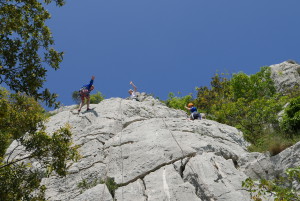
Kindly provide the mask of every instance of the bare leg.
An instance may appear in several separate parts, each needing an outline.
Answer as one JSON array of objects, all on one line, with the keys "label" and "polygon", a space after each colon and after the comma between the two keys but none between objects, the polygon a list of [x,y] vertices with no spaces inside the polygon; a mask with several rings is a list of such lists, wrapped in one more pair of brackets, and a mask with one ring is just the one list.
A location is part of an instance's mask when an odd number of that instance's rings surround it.
[{"label": "bare leg", "polygon": [[84,98],[82,98],[81,101],[81,103],[80,103],[78,111],[80,112],[84,104]]},{"label": "bare leg", "polygon": [[90,98],[88,95],[87,100],[87,110],[89,110]]}]

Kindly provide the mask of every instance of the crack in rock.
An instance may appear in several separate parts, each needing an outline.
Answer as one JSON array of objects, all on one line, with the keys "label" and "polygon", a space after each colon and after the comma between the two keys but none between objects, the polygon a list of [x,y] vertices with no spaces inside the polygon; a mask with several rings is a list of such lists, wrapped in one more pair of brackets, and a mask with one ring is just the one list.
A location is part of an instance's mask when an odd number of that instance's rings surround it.
[{"label": "crack in rock", "polygon": [[[106,136],[107,134],[110,138],[110,135],[114,136],[116,134],[110,133],[96,133],[92,134],[82,135],[80,137],[76,139],[76,141],[80,141],[83,137],[84,139],[90,136],[95,136],[102,135]],[[92,138],[95,139],[97,138]]]},{"label": "crack in rock", "polygon": [[109,146],[104,148],[103,151],[108,149],[112,147],[120,147],[126,144],[132,144],[136,142],[134,141],[126,141],[128,142],[124,142],[120,144],[114,145]]},{"label": "crack in rock", "polygon": [[103,145],[106,143],[97,138],[92,138],[94,139],[89,139],[86,141],[79,144],[76,144],[76,145],[81,147],[88,143],[89,143],[95,140],[99,142]]},{"label": "crack in rock", "polygon": [[92,123],[92,122],[88,117],[84,116],[82,117],[85,118],[91,125]]},{"label": "crack in rock", "polygon": [[164,163],[163,163],[152,169],[132,179],[124,183],[120,183],[117,185],[121,186],[125,186],[136,181],[136,180],[144,178],[145,176],[163,167],[174,163],[178,161],[188,157],[192,157],[196,155],[196,152],[192,152],[194,153],[191,153],[187,155],[180,157],[171,161]]},{"label": "crack in rock", "polygon": [[91,164],[92,165],[82,168],[80,168],[79,171],[87,170],[88,169],[92,167],[96,164],[101,164],[99,163],[104,164],[106,164],[102,161],[98,161]]},{"label": "crack in rock", "polygon": [[146,189],[147,191],[146,185],[144,180],[144,176],[143,178],[140,178],[142,182],[144,187],[144,191],[143,196],[147,199],[144,201],[148,201],[148,195],[146,193]]},{"label": "crack in rock", "polygon": [[124,129],[130,125],[130,124],[141,121],[148,120],[145,118],[139,118],[141,119],[137,119],[124,123],[123,128]]}]

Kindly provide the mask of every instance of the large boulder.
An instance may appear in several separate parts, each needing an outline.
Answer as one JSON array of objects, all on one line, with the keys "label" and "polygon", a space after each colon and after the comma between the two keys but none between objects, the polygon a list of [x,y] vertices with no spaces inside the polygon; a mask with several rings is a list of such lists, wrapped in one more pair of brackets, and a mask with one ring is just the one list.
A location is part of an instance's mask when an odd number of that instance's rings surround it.
[{"label": "large boulder", "polygon": [[286,61],[284,62],[279,64],[271,65],[271,77],[275,84],[275,85],[277,92],[284,93],[292,89],[297,86],[299,87],[300,85],[300,65],[295,62],[291,61]]},{"label": "large boulder", "polygon": [[[218,123],[207,119],[191,121],[184,111],[169,108],[159,101],[151,97],[146,97],[142,102],[117,98],[107,99],[96,105],[91,105],[92,110],[84,112],[78,114],[75,106],[70,106],[56,111],[47,124],[47,131],[51,133],[66,124],[71,124],[74,145],[79,145],[80,161],[69,163],[68,176],[60,177],[54,174],[42,180],[42,184],[47,187],[46,196],[48,200],[97,200],[140,201],[164,200],[175,201],[250,200],[250,194],[241,186],[243,181],[249,176],[253,176],[252,171],[257,169],[255,160],[262,156],[258,153],[250,154],[247,150],[248,143],[244,140],[240,131],[233,127]],[[265,175],[265,168],[256,174]],[[17,145],[13,143],[11,150]],[[281,164],[274,163],[274,167]],[[118,188],[113,193],[114,187]],[[22,152],[21,147],[18,152]]]}]

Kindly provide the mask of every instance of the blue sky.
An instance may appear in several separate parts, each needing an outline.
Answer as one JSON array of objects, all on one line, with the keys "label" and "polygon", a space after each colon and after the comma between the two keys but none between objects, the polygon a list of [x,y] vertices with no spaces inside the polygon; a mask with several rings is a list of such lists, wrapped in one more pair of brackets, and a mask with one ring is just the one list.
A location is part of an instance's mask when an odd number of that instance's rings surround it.
[{"label": "blue sky", "polygon": [[208,86],[211,78],[217,71],[233,73],[242,71],[248,74],[253,74],[259,71],[260,67],[280,63],[289,59],[300,61],[299,49],[300,45],[300,0],[254,0],[248,1],[232,0],[108,0],[68,0],[66,5],[60,8],[53,6],[47,7],[53,18],[46,23],[52,31],[56,43],[55,48],[65,52],[64,60],[61,64],[61,69],[57,71],[49,71],[45,87],[59,94],[59,100],[65,105],[73,104],[71,97],[72,92],[79,89],[83,85],[88,83],[92,75],[96,75],[95,84],[95,92],[100,90],[107,98],[114,97],[128,97],[129,81],[133,81],[141,92],[152,93],[162,99],[166,99],[169,92],[181,92],[183,96],[195,92],[195,87]]}]

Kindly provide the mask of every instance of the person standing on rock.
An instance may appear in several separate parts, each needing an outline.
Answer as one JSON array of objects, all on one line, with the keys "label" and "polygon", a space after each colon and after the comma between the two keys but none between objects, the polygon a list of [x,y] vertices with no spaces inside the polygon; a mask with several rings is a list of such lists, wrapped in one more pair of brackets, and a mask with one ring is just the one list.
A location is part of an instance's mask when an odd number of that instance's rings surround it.
[{"label": "person standing on rock", "polygon": [[191,114],[190,117],[191,120],[200,119],[201,119],[201,114],[197,112],[197,108],[193,106],[195,105],[193,103],[189,103],[187,108],[185,105],[185,108],[190,111]]},{"label": "person standing on rock", "polygon": [[134,100],[138,101],[136,91],[137,93],[137,88],[132,81],[130,81],[130,85],[134,88],[133,89],[129,89],[128,92],[130,94],[130,98],[133,100]]},{"label": "person standing on rock", "polygon": [[78,112],[80,112],[85,102],[85,98],[86,99],[87,107],[87,111],[91,109],[89,108],[90,100],[90,93],[94,88],[93,81],[94,83],[95,76],[92,76],[92,77],[89,84],[85,85],[79,90],[79,94],[81,99],[81,102],[79,106]]}]

